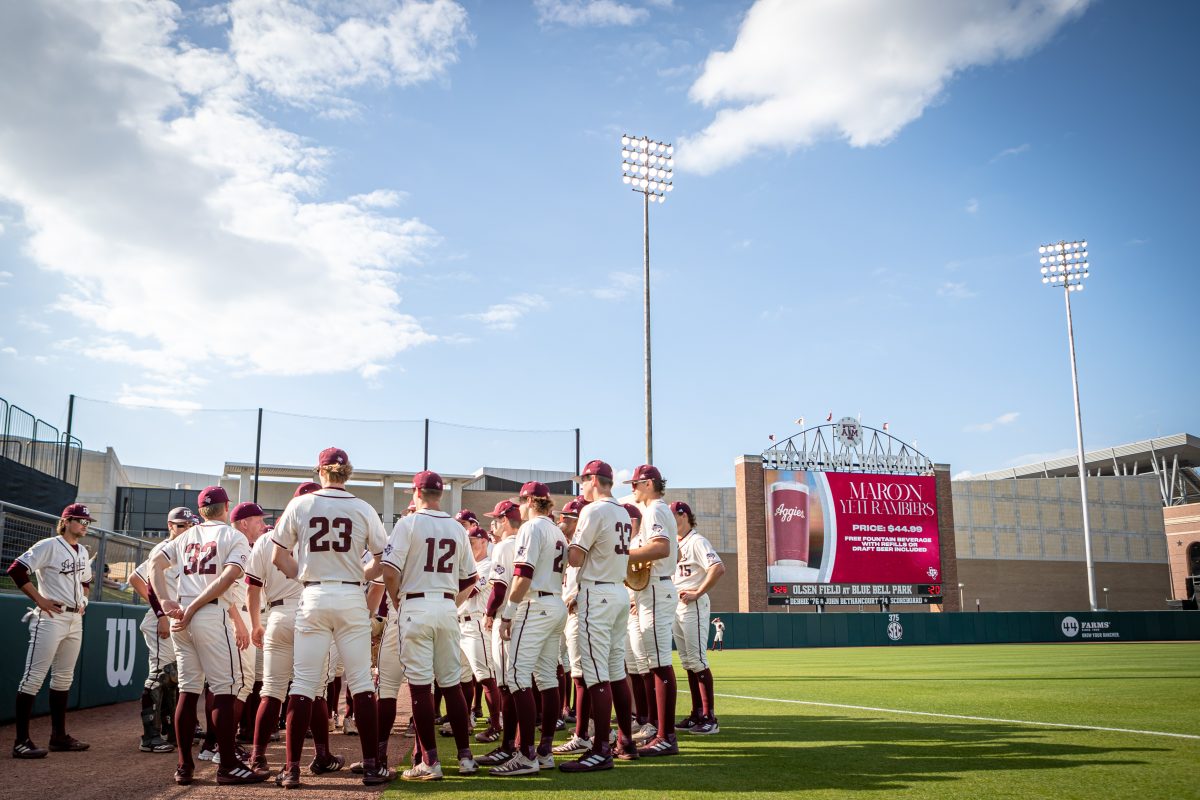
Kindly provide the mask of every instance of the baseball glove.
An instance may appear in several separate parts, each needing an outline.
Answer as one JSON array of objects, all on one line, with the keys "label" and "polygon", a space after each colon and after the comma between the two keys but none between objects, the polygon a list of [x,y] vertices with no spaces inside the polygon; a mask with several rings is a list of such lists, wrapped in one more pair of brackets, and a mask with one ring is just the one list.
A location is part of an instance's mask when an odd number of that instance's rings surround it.
[{"label": "baseball glove", "polygon": [[648,561],[644,562],[636,562],[629,560],[627,567],[627,574],[624,582],[627,587],[635,591],[640,591],[644,589],[648,586],[651,574],[652,562]]}]

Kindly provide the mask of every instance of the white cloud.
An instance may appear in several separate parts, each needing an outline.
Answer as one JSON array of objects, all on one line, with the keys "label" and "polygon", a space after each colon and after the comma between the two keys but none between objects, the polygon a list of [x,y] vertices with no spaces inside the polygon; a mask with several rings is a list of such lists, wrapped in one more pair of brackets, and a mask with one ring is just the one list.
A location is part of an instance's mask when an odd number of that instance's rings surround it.
[{"label": "white cloud", "polygon": [[965,282],[944,282],[937,290],[937,295],[943,297],[953,300],[963,300],[975,297],[977,293],[969,289]]},{"label": "white cloud", "polygon": [[608,285],[588,290],[590,294],[597,299],[608,301],[619,301],[627,299],[633,292],[642,285],[642,277],[634,273],[622,272],[612,272],[608,275],[609,281]]},{"label": "white cloud", "polygon": [[321,107],[335,114],[348,112],[353,106],[337,94],[360,86],[407,86],[443,75],[447,67],[457,60],[455,46],[467,36],[467,11],[457,3],[450,0],[348,3],[343,0],[234,0],[229,4],[231,52],[239,70],[259,87],[296,105]]},{"label": "white cloud", "polygon": [[539,23],[543,25],[565,25],[571,27],[602,26],[631,26],[645,21],[649,15],[648,10],[611,0],[534,0],[534,5],[537,11]]},{"label": "white cloud", "polygon": [[466,319],[471,319],[481,322],[490,329],[497,330],[510,330],[515,329],[517,322],[531,311],[542,309],[548,305],[544,298],[536,293],[511,297],[504,303],[492,305],[484,312],[464,315]]},{"label": "white cloud", "polygon": [[970,198],[963,209],[969,214],[976,214],[979,209],[979,202],[977,198]]},{"label": "white cloud", "polygon": [[963,470],[952,475],[952,480],[963,480],[970,479],[974,474],[971,470]]},{"label": "white cloud", "polygon": [[[229,12],[242,53],[205,49],[183,39],[176,25],[183,13],[168,0],[94,4],[78,0],[0,5],[0,102],[10,123],[0,129],[0,199],[19,206],[29,236],[24,250],[37,265],[66,282],[54,306],[88,325],[66,343],[89,357],[143,368],[165,386],[182,370],[215,375],[225,371],[294,375],[371,369],[405,349],[434,340],[415,319],[399,311],[398,271],[419,261],[439,238],[425,223],[387,213],[403,196],[386,188],[341,200],[319,200],[330,153],[263,118],[255,108],[264,98],[256,86],[278,91],[283,100],[320,102],[320,95],[373,81],[403,85],[438,73],[430,59],[446,42],[444,18],[457,18],[450,2],[402,3],[375,26],[354,16],[340,21],[320,3],[288,17],[287,31],[312,23],[315,40],[252,42],[251,31],[273,38],[262,21],[271,14],[292,14],[298,4],[230,3]],[[323,38],[356,20],[330,60],[318,53],[294,76],[275,75],[295,65],[282,55],[291,46],[329,48]],[[413,57],[398,56],[406,29]],[[253,52],[252,73],[241,64]],[[382,8],[365,0],[353,8]]]},{"label": "white cloud", "polygon": [[963,431],[970,432],[989,432],[999,427],[1011,424],[1017,420],[1019,416],[1019,412],[1007,412],[990,421],[966,426]]},{"label": "white cloud", "polygon": [[0,286],[5,286],[14,277],[13,273],[6,271],[0,271]]},{"label": "white cloud", "polygon": [[7,355],[14,356],[14,357],[18,355],[18,351],[14,348],[10,346],[6,346],[0,349],[0,353]]},{"label": "white cloud", "polygon": [[953,76],[969,68],[1024,57],[1046,43],[1060,27],[1081,14],[1090,0],[845,0],[841,2],[803,3],[792,0],[757,0],[746,14],[732,48],[709,54],[702,73],[689,90],[692,100],[719,111],[705,130],[679,141],[679,167],[706,174],[735,163],[753,153],[774,149],[793,150],[826,138],[843,138],[856,148],[886,143],[937,99]]},{"label": "white cloud", "polygon": [[1006,157],[1019,155],[1028,152],[1031,148],[1030,143],[1024,143],[1018,146],[1007,148],[998,153],[991,159],[989,163],[994,163]]}]

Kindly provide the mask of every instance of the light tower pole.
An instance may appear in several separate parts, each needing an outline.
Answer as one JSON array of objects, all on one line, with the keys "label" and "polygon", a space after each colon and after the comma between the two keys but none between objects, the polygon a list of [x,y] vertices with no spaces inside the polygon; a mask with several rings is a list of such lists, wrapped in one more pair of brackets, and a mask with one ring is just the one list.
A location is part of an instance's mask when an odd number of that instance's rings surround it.
[{"label": "light tower pole", "polygon": [[624,134],[621,139],[623,182],[633,190],[643,195],[643,216],[644,230],[643,253],[644,303],[644,367],[646,464],[653,464],[652,425],[652,403],[650,313],[649,218],[649,204],[653,202],[664,203],[666,193],[673,191],[673,148],[671,144],[652,140],[647,137],[632,137]]},{"label": "light tower pole", "polygon": [[1095,569],[1091,543],[1086,480],[1086,472],[1071,304],[1071,293],[1084,290],[1084,282],[1090,275],[1086,240],[1066,241],[1039,246],[1042,280],[1043,284],[1062,288],[1064,292],[1077,440],[1077,457],[1081,497],[1084,547],[1090,608],[1093,612],[1098,609],[1096,588]]}]

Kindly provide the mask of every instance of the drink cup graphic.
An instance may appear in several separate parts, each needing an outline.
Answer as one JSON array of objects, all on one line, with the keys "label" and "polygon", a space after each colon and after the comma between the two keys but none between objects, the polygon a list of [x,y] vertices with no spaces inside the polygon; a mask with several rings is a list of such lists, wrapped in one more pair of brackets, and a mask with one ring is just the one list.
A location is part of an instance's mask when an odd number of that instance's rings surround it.
[{"label": "drink cup graphic", "polygon": [[771,550],[774,565],[779,568],[777,572],[783,573],[806,567],[809,559],[809,509],[810,503],[809,488],[806,483],[786,482],[775,482],[769,486],[770,509],[769,530]]}]

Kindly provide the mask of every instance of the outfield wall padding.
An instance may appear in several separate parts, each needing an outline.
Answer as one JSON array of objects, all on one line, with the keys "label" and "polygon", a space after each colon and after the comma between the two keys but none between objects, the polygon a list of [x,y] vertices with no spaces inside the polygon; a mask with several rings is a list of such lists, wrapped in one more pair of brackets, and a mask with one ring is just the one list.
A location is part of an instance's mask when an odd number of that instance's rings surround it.
[{"label": "outfield wall padding", "polygon": [[[148,669],[148,652],[138,627],[146,612],[146,607],[93,601],[87,607],[83,622],[83,637],[69,698],[69,709],[87,708],[140,698]],[[29,624],[20,620],[33,605],[24,595],[2,594],[0,600],[0,724],[13,721],[16,689],[23,676],[30,634]],[[34,714],[48,713],[48,675],[35,701]]]},{"label": "outfield wall padding", "polygon": [[724,646],[729,649],[962,644],[999,643],[1061,643],[1111,641],[1200,641],[1200,613],[1183,611],[1139,612],[1050,612],[870,613],[724,613],[719,615],[726,625]]}]

